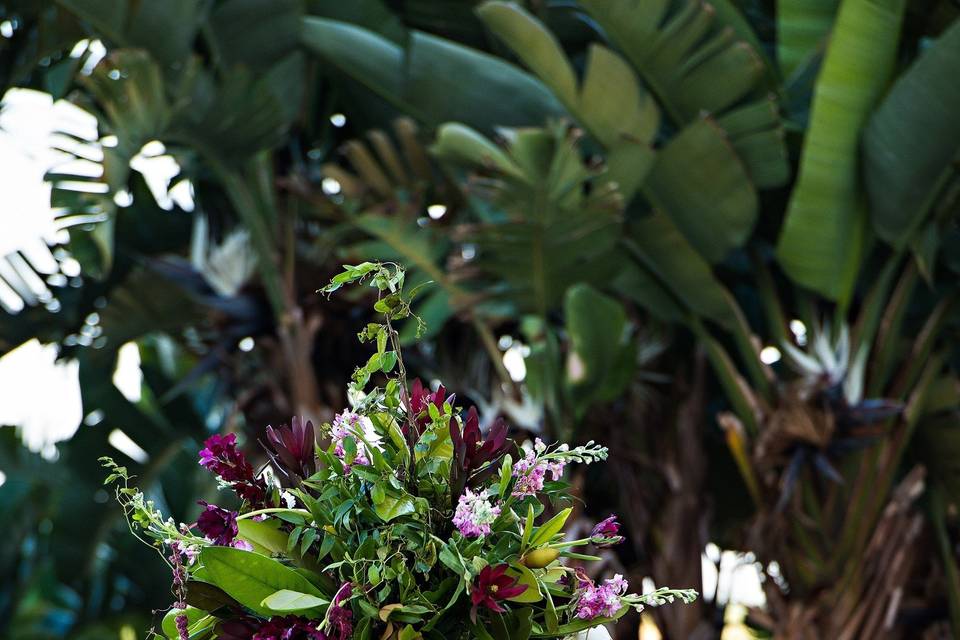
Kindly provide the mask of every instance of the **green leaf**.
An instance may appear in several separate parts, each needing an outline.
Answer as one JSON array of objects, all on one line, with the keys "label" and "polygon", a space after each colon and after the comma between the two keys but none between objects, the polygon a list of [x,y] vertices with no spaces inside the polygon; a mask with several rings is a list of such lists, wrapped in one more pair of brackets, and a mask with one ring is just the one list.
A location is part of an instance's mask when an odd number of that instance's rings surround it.
[{"label": "green leaf", "polygon": [[384,491],[379,500],[374,499],[374,509],[376,513],[384,522],[388,522],[400,516],[414,513],[415,509],[415,504],[413,498],[407,494],[399,495],[392,488]]},{"label": "green leaf", "polygon": [[776,7],[777,29],[777,55],[780,68],[784,77],[788,77],[809,58],[816,53],[831,31],[839,4],[839,0],[777,0]]},{"label": "green leaf", "polygon": [[567,519],[572,512],[572,508],[566,508],[555,515],[549,520],[537,528],[530,541],[530,546],[535,547],[550,542],[555,534],[559,533],[562,529]]},{"label": "green leaf", "polygon": [[319,597],[315,595],[291,590],[283,589],[274,592],[263,599],[261,605],[266,609],[272,612],[284,614],[289,613],[301,613],[316,608],[325,606],[329,604],[329,600]]},{"label": "green leaf", "polygon": [[323,596],[308,580],[276,560],[254,553],[232,548],[211,546],[204,548],[201,552],[200,559],[207,571],[209,580],[218,586],[243,605],[262,615],[269,615],[270,611],[262,605],[263,600],[275,592],[282,590],[291,590],[318,596]]},{"label": "green leaf", "polygon": [[572,344],[572,349],[568,358],[567,381],[573,388],[572,393],[578,414],[583,412],[594,401],[619,395],[631,376],[618,375],[624,355],[628,361],[628,366],[632,367],[635,352],[628,347],[626,314],[620,302],[601,293],[589,285],[582,284],[571,287],[567,292],[564,303],[565,322]]},{"label": "green leaf", "polygon": [[420,31],[410,31],[404,47],[363,28],[334,20],[308,17],[303,20],[301,39],[308,50],[423,123],[435,126],[449,120],[460,120],[491,133],[497,126],[540,124],[547,116],[561,114],[562,110],[553,97],[538,81],[516,67],[496,57]]},{"label": "green leaf", "polygon": [[211,616],[205,611],[188,606],[186,610],[174,608],[168,611],[164,616],[161,625],[162,630],[169,640],[179,640],[180,638],[176,625],[176,617],[182,614],[187,616],[188,620],[188,631],[191,637],[204,631],[211,629],[217,621],[216,617]]},{"label": "green leaf", "polygon": [[302,3],[297,0],[227,0],[218,4],[211,14],[209,20],[211,39],[221,63],[225,66],[243,65],[257,69],[269,67],[296,49],[299,43]]},{"label": "green leaf", "polygon": [[651,143],[659,125],[659,111],[649,95],[641,89],[634,75],[622,59],[605,47],[594,45],[590,47],[582,86],[578,83],[573,68],[555,37],[531,14],[516,4],[494,0],[480,6],[477,11],[479,16],[554,93],[567,109],[600,143],[609,148],[617,145],[626,136],[645,143]]},{"label": "green leaf", "polygon": [[[562,124],[554,123],[543,129],[521,129],[509,131],[508,164],[511,172],[498,175],[484,195],[506,215],[491,216],[475,230],[472,240],[478,245],[477,264],[490,279],[489,295],[516,308],[541,316],[560,305],[565,289],[578,282],[598,282],[606,280],[616,271],[618,259],[616,243],[619,235],[622,200],[594,169],[584,165],[577,141]],[[486,145],[473,143],[479,135],[459,124],[441,127],[435,153],[446,160],[476,162],[480,153],[463,156],[458,152],[466,148],[473,151]],[[491,169],[489,162],[481,168]]]},{"label": "green leaf", "polygon": [[648,179],[645,192],[655,207],[667,213],[695,249],[711,263],[722,261],[730,251],[745,244],[751,233],[756,219],[758,204],[757,197],[743,166],[731,150],[722,130],[710,119],[699,119],[680,131],[658,155]]},{"label": "green leaf", "polygon": [[257,521],[249,519],[238,520],[238,537],[250,543],[256,552],[269,556],[286,551],[288,534],[279,529],[280,522],[275,519]]},{"label": "green leaf", "polygon": [[[726,0],[666,2],[662,0],[583,0],[581,4],[598,23],[643,79],[677,127],[699,120],[705,111],[716,117],[754,182],[763,188],[783,185],[789,177],[789,164],[777,104],[773,98],[756,98],[768,88],[776,88],[776,78],[760,48],[760,42],[734,4]],[[729,130],[724,119],[736,113]]]},{"label": "green leaf", "polygon": [[526,585],[528,588],[518,595],[507,599],[512,602],[525,603],[539,602],[543,597],[540,588],[540,584],[533,572],[525,566],[520,564],[511,564],[506,573],[516,578],[520,585]]},{"label": "green leaf", "polygon": [[691,311],[698,315],[706,317],[723,326],[733,326],[726,290],[713,274],[709,265],[692,247],[673,222],[659,211],[628,224],[629,239],[624,243],[632,254],[646,269],[655,274],[659,281]]},{"label": "green leaf", "polygon": [[528,543],[531,537],[533,531],[535,515],[533,506],[531,504],[528,509],[522,534],[521,543],[521,550],[528,548]]},{"label": "green leaf", "polygon": [[815,91],[810,126],[804,144],[797,183],[794,189],[777,247],[778,258],[786,273],[796,282],[844,305],[848,302],[860,260],[864,214],[859,187],[858,149],[861,132],[869,114],[888,82],[896,53],[905,0],[843,0]]},{"label": "green leaf", "polygon": [[957,180],[956,160],[960,151],[960,86],[957,77],[960,66],[960,21],[955,21],[913,64],[897,81],[873,115],[864,134],[864,175],[871,206],[871,220],[878,236],[901,249],[924,220],[937,196],[945,188],[947,180]]}]

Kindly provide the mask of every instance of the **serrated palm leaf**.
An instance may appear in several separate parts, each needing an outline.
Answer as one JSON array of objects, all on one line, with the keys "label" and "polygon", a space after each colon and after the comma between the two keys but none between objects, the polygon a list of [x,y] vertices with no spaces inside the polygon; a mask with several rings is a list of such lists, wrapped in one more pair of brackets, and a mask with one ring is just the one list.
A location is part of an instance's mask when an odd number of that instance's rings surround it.
[{"label": "serrated palm leaf", "polygon": [[721,0],[712,3],[687,0],[678,3],[641,0],[581,0],[581,4],[619,48],[650,88],[671,120],[678,126],[695,121],[704,111],[716,115],[723,126],[722,115],[736,107],[739,111],[729,139],[745,164],[753,182],[762,188],[783,185],[789,177],[789,167],[780,120],[774,108],[765,105],[771,98],[762,97],[773,77],[756,38],[736,8]]}]

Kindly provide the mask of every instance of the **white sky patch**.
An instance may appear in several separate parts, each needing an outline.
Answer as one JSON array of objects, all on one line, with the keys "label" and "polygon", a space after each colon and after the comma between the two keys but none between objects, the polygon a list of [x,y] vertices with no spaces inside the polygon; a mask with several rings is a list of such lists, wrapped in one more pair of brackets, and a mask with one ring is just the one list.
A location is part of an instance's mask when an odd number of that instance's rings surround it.
[{"label": "white sky patch", "polygon": [[141,399],[143,376],[140,366],[141,362],[139,349],[136,343],[128,342],[119,349],[115,371],[113,377],[113,383],[126,399],[133,403],[137,402]]},{"label": "white sky patch", "polygon": [[116,449],[137,462],[143,464],[150,458],[147,452],[143,449],[125,433],[119,429],[113,429],[108,436],[108,443]]},{"label": "white sky patch", "polygon": [[70,438],[78,427],[82,418],[82,409],[78,377],[79,366],[76,361],[56,363],[57,347],[50,345],[42,345],[35,339],[25,343],[0,359],[0,425],[16,425],[20,430],[24,442],[32,451],[40,452],[54,443]]}]

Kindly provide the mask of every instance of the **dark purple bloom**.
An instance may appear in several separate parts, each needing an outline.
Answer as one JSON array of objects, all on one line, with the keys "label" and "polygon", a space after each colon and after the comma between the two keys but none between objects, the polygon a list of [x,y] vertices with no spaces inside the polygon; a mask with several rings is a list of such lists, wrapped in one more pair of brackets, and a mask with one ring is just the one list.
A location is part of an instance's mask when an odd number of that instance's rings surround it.
[{"label": "dark purple bloom", "polygon": [[260,623],[256,618],[246,616],[244,617],[221,621],[216,627],[216,636],[218,640],[250,640],[259,629]]},{"label": "dark purple bloom", "polygon": [[179,638],[179,640],[189,640],[189,620],[187,616],[183,614],[175,616],[175,623]]},{"label": "dark purple bloom", "polygon": [[[441,383],[436,392],[430,392],[428,388],[424,387],[418,377],[412,382],[409,400],[410,409],[415,421],[415,435],[418,440],[431,421],[429,413],[429,406],[433,405],[442,415],[444,403],[446,399],[446,389]],[[405,423],[402,429],[404,435],[410,437],[410,425]],[[449,401],[453,404],[454,396],[450,396]]]},{"label": "dark purple bloom", "polygon": [[311,476],[316,471],[315,442],[315,433],[313,423],[296,416],[291,419],[291,426],[284,425],[276,428],[271,426],[266,426],[266,433],[269,445],[273,451],[271,457],[278,468],[286,474],[294,473],[304,478]]},{"label": "dark purple bloom", "polygon": [[499,417],[490,429],[486,439],[483,440],[479,425],[479,417],[475,407],[471,407],[463,421],[462,433],[456,420],[451,420],[449,427],[453,450],[450,481],[452,503],[456,504],[466,485],[474,486],[485,479],[495,471],[500,460],[513,446],[513,442],[507,438],[508,425]]},{"label": "dark purple bloom", "polygon": [[259,629],[251,636],[251,640],[329,640],[329,636],[319,629],[319,621],[312,621],[300,616],[290,615],[286,616],[276,616],[262,623]]},{"label": "dark purple bloom", "polygon": [[237,448],[236,435],[232,433],[225,435],[213,435],[205,441],[205,448],[199,452],[200,464],[227,482],[253,482],[254,478],[253,468],[247,460],[242,452]]},{"label": "dark purple bloom", "polygon": [[264,481],[256,477],[252,466],[237,446],[236,435],[231,433],[226,435],[213,435],[205,441],[205,448],[199,452],[200,464],[230,484],[239,497],[255,507],[267,506],[268,489]]},{"label": "dark purple bloom", "polygon": [[217,545],[226,546],[231,545],[238,534],[237,513],[206,502],[201,500],[197,502],[205,507],[197,521],[197,526],[207,539]]},{"label": "dark purple bloom", "polygon": [[495,612],[502,612],[506,610],[500,605],[499,601],[515,597],[521,594],[527,589],[527,585],[519,585],[517,579],[505,574],[509,565],[501,564],[495,567],[488,565],[481,570],[475,583],[471,587],[470,594],[472,605],[471,614],[471,620],[476,622],[476,615],[478,607],[483,606]]},{"label": "dark purple bloom", "polygon": [[600,547],[609,547],[620,543],[624,540],[623,536],[619,535],[620,524],[616,521],[617,515],[611,515],[595,525],[591,532],[590,538],[592,543]]},{"label": "dark purple bloom", "polygon": [[350,582],[345,582],[340,588],[334,598],[327,613],[328,633],[329,640],[349,640],[353,634],[352,617],[352,611],[349,606],[344,606],[349,600],[352,595],[352,586]]},{"label": "dark purple bloom", "polygon": [[260,508],[266,506],[272,506],[267,502],[268,490],[266,484],[259,478],[251,482],[234,483],[232,487],[236,494],[243,500],[249,503],[256,508]]}]

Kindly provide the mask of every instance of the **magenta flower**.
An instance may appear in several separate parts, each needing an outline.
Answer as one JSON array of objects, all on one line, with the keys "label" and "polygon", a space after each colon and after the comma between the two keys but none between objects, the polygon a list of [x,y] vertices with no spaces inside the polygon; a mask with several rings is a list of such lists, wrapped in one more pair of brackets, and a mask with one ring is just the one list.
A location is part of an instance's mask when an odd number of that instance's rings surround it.
[{"label": "magenta flower", "polygon": [[527,589],[527,585],[519,585],[517,579],[505,574],[508,564],[501,564],[495,567],[488,565],[481,570],[476,581],[471,587],[470,595],[472,604],[470,616],[472,621],[476,622],[477,607],[483,606],[495,612],[501,612],[505,611],[499,601],[515,597],[521,594]]},{"label": "magenta flower", "polygon": [[272,452],[268,451],[277,467],[286,474],[294,473],[304,478],[311,476],[316,470],[315,443],[315,430],[311,421],[306,421],[296,416],[291,419],[291,426],[283,425],[279,427],[266,426],[267,439]]},{"label": "magenta flower", "polygon": [[620,543],[624,540],[623,536],[619,535],[620,524],[616,521],[617,515],[610,515],[610,516],[596,524],[591,532],[590,538],[592,543],[600,547],[609,547]]},{"label": "magenta flower", "polygon": [[618,573],[612,578],[604,581],[602,585],[597,585],[590,583],[586,585],[576,602],[575,611],[575,617],[587,620],[599,617],[614,617],[622,607],[621,596],[626,593],[628,586],[627,581]]},{"label": "magenta flower", "polygon": [[199,463],[226,482],[230,484],[240,498],[255,506],[264,506],[267,500],[268,490],[264,482],[255,476],[253,468],[239,449],[236,442],[236,435],[231,433],[224,436],[218,434],[212,436],[205,441],[205,448],[199,452]]},{"label": "magenta flower", "polygon": [[202,500],[197,503],[204,506],[204,510],[197,519],[197,526],[206,538],[214,544],[222,546],[230,546],[238,534],[237,513],[206,502]]},{"label": "magenta flower", "polygon": [[227,482],[250,482],[254,480],[253,468],[237,446],[235,434],[231,433],[226,435],[213,435],[205,441],[205,448],[199,452],[200,464]]}]

